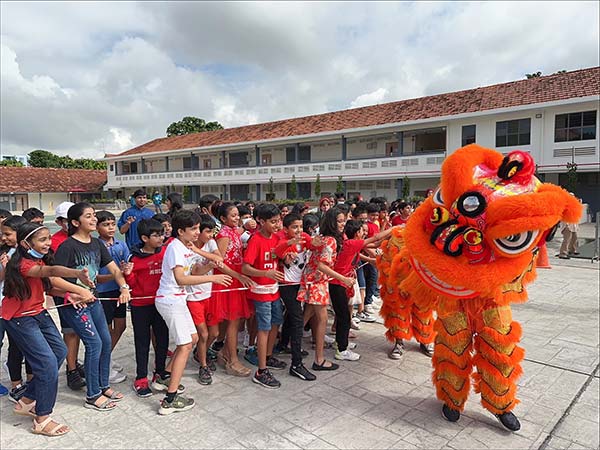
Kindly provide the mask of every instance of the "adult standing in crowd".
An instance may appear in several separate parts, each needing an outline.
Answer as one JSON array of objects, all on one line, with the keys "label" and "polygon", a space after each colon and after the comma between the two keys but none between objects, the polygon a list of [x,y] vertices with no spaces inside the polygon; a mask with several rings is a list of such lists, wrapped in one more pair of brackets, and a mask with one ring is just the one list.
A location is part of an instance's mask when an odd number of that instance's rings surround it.
[{"label": "adult standing in crowd", "polygon": [[140,220],[152,218],[155,213],[145,207],[148,201],[147,194],[144,189],[139,189],[134,192],[133,196],[135,204],[123,212],[117,224],[121,233],[125,235],[127,246],[131,249],[139,244],[139,238],[137,230],[137,224]]}]

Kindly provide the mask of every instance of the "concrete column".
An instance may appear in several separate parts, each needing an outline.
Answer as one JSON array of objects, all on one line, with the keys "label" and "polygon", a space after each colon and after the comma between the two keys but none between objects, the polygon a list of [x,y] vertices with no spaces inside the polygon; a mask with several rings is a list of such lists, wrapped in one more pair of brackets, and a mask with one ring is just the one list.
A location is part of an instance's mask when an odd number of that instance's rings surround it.
[{"label": "concrete column", "polygon": [[145,173],[144,159],[142,158],[141,157],[140,168],[140,173]]},{"label": "concrete column", "polygon": [[298,164],[297,163],[299,162],[299,151],[300,145],[301,144],[297,143],[295,145],[295,154],[294,163]]},{"label": "concrete column", "polygon": [[225,168],[226,166],[225,164],[226,160],[225,151],[223,151],[221,152],[220,165],[221,167],[219,168]]},{"label": "concrete column", "polygon": [[403,156],[403,147],[404,135],[404,131],[403,133],[402,131],[397,133],[398,141],[398,156]]}]

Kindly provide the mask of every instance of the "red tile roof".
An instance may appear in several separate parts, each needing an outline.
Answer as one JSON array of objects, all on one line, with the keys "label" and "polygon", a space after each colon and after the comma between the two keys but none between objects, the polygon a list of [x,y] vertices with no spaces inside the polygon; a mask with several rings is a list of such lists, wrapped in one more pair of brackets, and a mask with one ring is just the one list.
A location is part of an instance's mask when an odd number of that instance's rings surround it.
[{"label": "red tile roof", "polygon": [[600,95],[600,66],[570,72],[522,80],[473,89],[389,103],[278,121],[208,132],[196,133],[180,136],[159,138],[119,154],[118,156],[141,154],[164,151],[248,142],[364,127],[420,120],[439,117],[562,100],[573,98]]},{"label": "red tile roof", "polygon": [[30,193],[37,192],[99,192],[107,181],[107,170],[60,169],[50,168],[16,167],[0,167],[0,192]]}]

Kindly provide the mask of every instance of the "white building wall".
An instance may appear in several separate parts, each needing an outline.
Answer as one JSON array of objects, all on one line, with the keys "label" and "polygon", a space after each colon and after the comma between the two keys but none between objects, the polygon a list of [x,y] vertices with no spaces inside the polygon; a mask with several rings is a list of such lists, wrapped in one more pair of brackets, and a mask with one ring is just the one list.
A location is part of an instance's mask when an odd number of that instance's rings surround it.
[{"label": "white building wall", "polygon": [[37,208],[44,212],[44,214],[49,215],[53,215],[57,206],[61,203],[65,201],[69,201],[69,193],[28,193],[28,204],[30,208],[32,207]]}]

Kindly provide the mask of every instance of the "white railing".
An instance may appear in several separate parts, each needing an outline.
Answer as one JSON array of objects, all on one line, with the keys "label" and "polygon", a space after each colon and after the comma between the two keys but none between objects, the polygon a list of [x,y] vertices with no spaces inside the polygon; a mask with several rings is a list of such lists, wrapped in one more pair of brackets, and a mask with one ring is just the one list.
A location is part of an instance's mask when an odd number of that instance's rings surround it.
[{"label": "white railing", "polygon": [[340,175],[346,180],[400,178],[406,176],[427,176],[438,175],[444,158],[443,154],[436,154],[416,155],[397,157],[325,162],[304,163],[270,166],[253,166],[245,168],[229,168],[176,171],[153,173],[118,175],[109,175],[107,188],[111,188],[155,185],[236,184],[268,183],[271,177],[274,183],[289,182],[293,174],[298,182],[314,181],[319,173],[321,181],[328,181],[337,180]]}]

